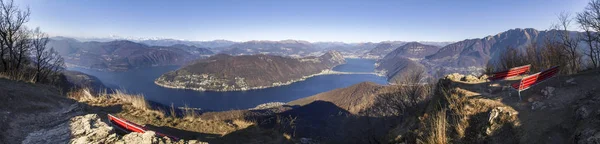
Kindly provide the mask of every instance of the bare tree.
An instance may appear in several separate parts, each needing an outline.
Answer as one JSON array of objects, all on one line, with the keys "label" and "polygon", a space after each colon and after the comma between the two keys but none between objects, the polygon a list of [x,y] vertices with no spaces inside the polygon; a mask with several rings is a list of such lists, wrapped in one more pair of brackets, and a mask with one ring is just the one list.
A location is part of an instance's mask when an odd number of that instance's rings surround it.
[{"label": "bare tree", "polygon": [[24,24],[29,21],[29,17],[30,13],[29,9],[23,10],[19,9],[13,0],[3,1],[5,0],[0,0],[0,53],[2,56],[1,60],[5,71],[14,70],[19,70],[26,62],[28,51],[30,47],[29,44],[29,33]]},{"label": "bare tree", "polygon": [[511,68],[521,66],[529,63],[523,53],[518,49],[512,46],[508,46],[506,49],[499,57],[497,64],[496,64],[494,69],[501,70],[507,70]]},{"label": "bare tree", "polygon": [[570,31],[568,30],[571,25],[572,20],[570,14],[566,13],[561,13],[558,17],[559,23],[554,26],[554,29],[557,30],[557,35],[562,45],[560,48],[566,53],[567,53],[568,68],[565,69],[569,71],[569,73],[576,73],[581,68],[580,64],[581,60],[581,57],[578,52],[579,40],[577,37],[572,36]]},{"label": "bare tree", "polygon": [[600,47],[598,47],[598,42],[600,42],[598,31],[600,31],[600,0],[592,0],[588,5],[583,12],[577,14],[576,18],[580,28],[585,31],[582,35],[583,39],[582,40],[589,46],[588,51],[584,54],[589,57],[592,64],[593,68],[597,68],[600,67]]},{"label": "bare tree", "polygon": [[391,115],[400,116],[412,113],[414,113],[418,105],[422,102],[426,100],[431,96],[433,89],[434,84],[430,83],[425,83],[426,75],[425,71],[421,69],[412,69],[407,75],[403,76],[401,81],[395,86],[387,92],[383,93],[376,98],[375,103],[376,106],[371,109],[384,115]]},{"label": "bare tree", "polygon": [[48,80],[51,75],[56,74],[53,72],[59,72],[64,67],[64,63],[62,58],[53,48],[47,49],[46,46],[49,40],[48,35],[44,33],[37,27],[32,33],[31,41],[32,51],[32,57],[33,65],[35,69],[35,77],[36,77],[35,81],[38,82],[44,80]]}]

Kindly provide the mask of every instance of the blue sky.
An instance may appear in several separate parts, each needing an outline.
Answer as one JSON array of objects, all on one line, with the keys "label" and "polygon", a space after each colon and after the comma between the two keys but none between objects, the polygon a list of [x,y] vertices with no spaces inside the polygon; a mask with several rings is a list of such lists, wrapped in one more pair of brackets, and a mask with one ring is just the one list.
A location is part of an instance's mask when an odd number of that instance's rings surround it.
[{"label": "blue sky", "polygon": [[89,37],[108,37],[112,35],[143,38],[157,37],[192,40],[205,40],[224,39],[237,41],[258,40],[274,40],[293,39],[313,41],[374,42],[389,40],[416,41],[457,41],[470,38],[478,38],[515,28],[535,28],[540,30],[549,28],[560,12],[574,13],[583,10],[589,0],[437,0],[366,0],[362,1],[348,0],[303,0],[299,1],[277,0],[270,1],[248,0],[235,1],[231,0],[158,1],[146,0],[16,0],[21,7],[29,7],[32,13],[29,27],[38,26],[44,31],[54,36]]}]

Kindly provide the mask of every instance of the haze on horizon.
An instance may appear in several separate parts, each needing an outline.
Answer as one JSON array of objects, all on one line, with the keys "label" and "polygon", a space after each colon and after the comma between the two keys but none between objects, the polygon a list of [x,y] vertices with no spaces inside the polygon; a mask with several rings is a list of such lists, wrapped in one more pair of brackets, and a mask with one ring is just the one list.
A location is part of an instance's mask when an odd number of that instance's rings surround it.
[{"label": "haze on horizon", "polygon": [[583,9],[588,1],[584,0],[567,1],[561,0],[502,1],[395,1],[391,0],[377,1],[358,1],[354,0],[334,1],[307,0],[303,1],[234,1],[230,0],[220,1],[180,1],[176,2],[158,1],[124,1],[114,0],[92,1],[56,1],[34,0],[17,0],[21,8],[29,7],[32,13],[28,27],[38,27],[53,36],[84,37],[105,37],[116,36],[130,38],[166,38],[192,40],[210,40],[221,39],[237,41],[260,40],[281,40],[290,39],[311,41],[374,42],[391,40],[414,41],[457,41],[470,38],[478,38],[515,28],[534,28],[541,30],[549,28],[551,23],[555,22],[560,12],[575,13]]}]

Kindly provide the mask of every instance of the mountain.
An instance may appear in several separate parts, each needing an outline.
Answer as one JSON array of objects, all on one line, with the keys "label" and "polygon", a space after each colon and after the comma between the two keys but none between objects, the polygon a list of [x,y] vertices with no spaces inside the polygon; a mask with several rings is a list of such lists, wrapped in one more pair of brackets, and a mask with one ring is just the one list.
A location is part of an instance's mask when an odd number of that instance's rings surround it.
[{"label": "mountain", "polygon": [[436,46],[439,47],[443,47],[450,44],[454,43],[456,42],[445,41],[447,42],[443,42],[427,41],[417,41],[417,43],[428,45]]},{"label": "mountain", "polygon": [[408,76],[414,72],[418,72],[420,71],[427,72],[428,68],[426,67],[418,61],[415,61],[405,57],[393,57],[378,62],[376,65],[376,72],[386,76],[388,80],[388,82],[397,84],[401,82],[402,82],[403,78],[407,77]]},{"label": "mountain", "polygon": [[80,42],[74,39],[64,38],[62,39],[51,39],[47,46],[56,49],[59,54],[64,57],[67,66],[81,67],[94,69],[112,71],[123,71],[135,68],[165,65],[180,65],[198,58],[213,54],[209,50],[202,48],[196,48],[192,46],[175,45],[166,47],[164,46],[148,46],[144,44],[136,43],[131,41],[121,40],[106,42]]},{"label": "mountain", "polygon": [[193,55],[211,55],[215,53],[208,48],[204,48],[198,47],[192,45],[176,44],[174,45],[169,46],[169,48],[177,48],[185,51]]},{"label": "mountain", "polygon": [[151,46],[169,46],[181,44],[199,47],[214,48],[227,47],[237,42],[226,40],[220,40],[202,41],[184,40],[165,38],[139,38],[112,36],[108,37],[75,37],[55,36],[50,38],[57,40],[67,39],[71,39],[83,42],[108,42],[118,40],[124,40],[131,41],[144,44]]},{"label": "mountain", "polygon": [[279,56],[261,54],[253,55],[231,56],[226,54],[218,54],[208,58],[194,62],[183,67],[178,70],[165,73],[155,80],[155,83],[164,87],[175,88],[191,89],[203,91],[232,91],[256,89],[278,86],[288,84],[320,73],[329,70],[337,65],[345,63],[343,56],[338,51],[331,51],[319,57],[312,56],[301,58],[294,58]]},{"label": "mountain", "polygon": [[411,72],[418,71],[427,71],[426,67],[418,61],[423,59],[427,56],[436,53],[439,49],[439,47],[431,45],[427,45],[416,42],[411,42],[397,48],[378,61],[376,64],[376,71],[386,76],[389,82],[393,83],[397,83],[401,82],[402,78],[408,76]]},{"label": "mountain", "polygon": [[383,57],[387,54],[392,51],[396,48],[402,45],[406,44],[406,42],[399,41],[395,41],[389,42],[382,42],[380,43],[375,47],[369,51],[363,54],[365,55],[361,56],[362,58],[373,59],[379,59]]},{"label": "mountain", "polygon": [[222,40],[202,41],[188,41],[184,40],[168,39],[150,39],[146,40],[141,40],[137,41],[137,42],[145,44],[152,46],[163,46],[182,45],[186,45],[199,47],[214,48],[228,47],[236,43],[236,42],[226,40]]},{"label": "mountain", "polygon": [[252,41],[237,43],[223,49],[220,53],[232,55],[244,55],[263,54],[285,56],[301,57],[304,56],[314,56],[314,53],[319,51],[314,46],[314,45],[309,42],[305,41],[291,40],[283,40],[281,41]]},{"label": "mountain", "polygon": [[88,88],[96,92],[99,92],[103,90],[107,90],[107,88],[97,77],[90,75],[77,71],[64,70],[62,73],[65,77],[71,88]]},{"label": "mountain", "polygon": [[412,59],[421,59],[425,58],[425,57],[436,53],[440,48],[441,47],[430,45],[422,44],[418,42],[409,42],[404,45],[397,48],[387,54],[383,57],[382,61],[386,59],[390,59],[394,57],[404,57]]},{"label": "mountain", "polygon": [[[518,29],[513,29],[493,35],[482,38],[464,40],[442,47],[437,53],[427,57],[428,61],[437,65],[442,65],[448,67],[462,68],[471,67],[482,67],[486,65],[489,60],[497,60],[499,55],[505,51],[507,47],[514,47],[522,50],[528,45],[535,43],[541,46],[545,40],[553,40],[552,36],[558,31],[554,30],[546,31],[540,31],[530,28],[523,29],[517,28]],[[573,36],[577,36],[577,32],[570,32]]]},{"label": "mountain", "polygon": [[[540,31],[530,28],[523,29],[517,28],[481,38],[463,40],[441,47],[414,42],[409,43],[390,52],[377,63],[376,71],[387,76],[390,82],[398,82],[399,78],[405,75],[413,69],[418,70],[425,70],[428,76],[440,76],[454,72],[462,73],[479,74],[487,64],[498,60],[500,55],[506,51],[507,47],[514,47],[524,52],[525,47],[534,43],[541,47],[547,40],[555,41],[554,37],[556,33],[561,31],[554,30],[544,31]],[[371,51],[383,50],[390,45],[382,44]],[[571,31],[570,33],[572,37],[577,37],[580,33]],[[580,44],[582,52],[586,45]]]},{"label": "mountain", "polygon": [[359,58],[365,53],[376,47],[378,43],[367,42],[357,43],[332,42],[316,42],[312,43],[317,50],[322,51],[327,51],[332,50],[339,51],[344,57],[349,58]]}]

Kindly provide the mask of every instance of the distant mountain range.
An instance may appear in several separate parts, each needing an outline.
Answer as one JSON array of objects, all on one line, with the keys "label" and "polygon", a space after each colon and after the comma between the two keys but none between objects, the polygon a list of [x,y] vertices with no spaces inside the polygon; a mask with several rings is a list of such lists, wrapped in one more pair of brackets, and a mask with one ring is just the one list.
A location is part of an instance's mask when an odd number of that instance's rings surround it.
[{"label": "distant mountain range", "polygon": [[[387,75],[390,82],[396,81],[398,77],[401,77],[412,69],[425,69],[430,76],[441,75],[456,72],[477,74],[481,72],[487,63],[497,61],[500,55],[506,51],[507,47],[513,47],[523,51],[526,46],[535,43],[541,46],[547,40],[553,40],[554,33],[559,32],[555,30],[547,31],[539,31],[531,28],[523,29],[517,28],[482,38],[464,40],[447,45],[440,48],[436,46],[417,43],[409,43],[387,54],[384,58],[379,60],[376,67],[378,71]],[[569,32],[574,37],[578,36],[579,32]],[[585,45],[581,44],[580,50],[585,49]]]},{"label": "distant mountain range", "polygon": [[407,43],[406,42],[400,41],[394,41],[390,42],[381,42],[378,44],[372,49],[364,54],[361,58],[378,59],[382,58],[384,56],[398,47],[403,45]]},{"label": "distant mountain range", "polygon": [[214,53],[206,48],[200,48],[192,46],[181,45],[165,46],[147,46],[147,45],[124,40],[120,40],[105,42],[81,42],[74,39],[64,38],[60,38],[58,39],[51,39],[47,46],[54,48],[64,57],[67,66],[88,68],[92,69],[112,71],[124,71],[135,68],[165,65],[181,65],[193,60],[204,57],[208,57]]},{"label": "distant mountain range", "polygon": [[[136,38],[126,38],[114,36],[105,38],[71,38],[58,36],[51,39],[75,39],[84,42],[89,42],[93,41],[102,42],[108,42],[116,40],[126,40],[151,46],[171,46],[181,44],[191,46],[206,48],[216,53],[222,53],[232,55],[240,55],[263,54],[297,57],[312,56],[318,56],[330,50],[335,50],[341,52],[343,56],[350,58],[362,58],[379,59],[389,52],[407,42],[401,41],[366,42],[360,43],[330,42],[312,42],[297,40],[283,40],[279,41],[257,40],[242,42],[237,42],[226,40],[196,41],[156,38],[146,38],[142,39]],[[421,42],[421,43],[439,46],[444,46],[452,42]],[[373,50],[374,47],[378,47],[377,49]],[[385,46],[388,44],[392,44],[393,45]]]},{"label": "distant mountain range", "polygon": [[[406,70],[424,68],[431,76],[441,73],[445,74],[453,72],[470,73],[479,73],[488,62],[497,60],[500,54],[504,52],[508,46],[522,49],[532,43],[542,43],[550,37],[555,31],[539,31],[531,28],[521,29],[517,28],[481,38],[471,39],[455,42],[422,42],[386,41],[375,43],[370,42],[360,43],[328,42],[312,42],[296,40],[267,41],[261,40],[242,42],[236,42],[224,40],[206,41],[191,41],[168,39],[150,39],[131,41],[83,42],[64,37],[55,37],[50,44],[66,57],[67,64],[91,68],[117,70],[125,70],[131,68],[158,65],[174,64],[179,65],[200,58],[204,58],[214,53],[221,53],[235,56],[242,55],[253,55],[258,54],[284,56],[297,58],[311,56],[319,56],[331,50],[339,51],[345,58],[360,58],[377,59],[377,71],[385,74],[392,81]],[[577,36],[579,32],[571,32],[572,36]]]},{"label": "distant mountain range", "polygon": [[226,40],[222,40],[202,41],[187,41],[183,40],[167,39],[152,39],[150,40],[140,40],[135,42],[137,42],[153,46],[165,46],[180,45],[180,44],[192,46],[209,48],[213,48],[217,49],[223,47],[227,47],[232,45],[238,42],[235,42]]},{"label": "distant mountain range", "polygon": [[331,51],[317,57],[294,58],[263,54],[251,55],[233,56],[225,54],[218,54],[208,58],[196,61],[177,70],[166,73],[155,80],[156,84],[166,87],[173,88],[191,89],[203,91],[233,91],[257,89],[284,85],[310,77],[331,69],[336,66],[345,63],[345,60],[339,52]]},{"label": "distant mountain range", "polygon": [[288,56],[296,57],[311,56],[320,55],[319,50],[314,47],[311,43],[306,41],[288,40],[284,40],[282,41],[251,41],[239,43],[234,44],[223,49],[220,53],[232,55],[241,55],[264,54],[273,55]]}]

